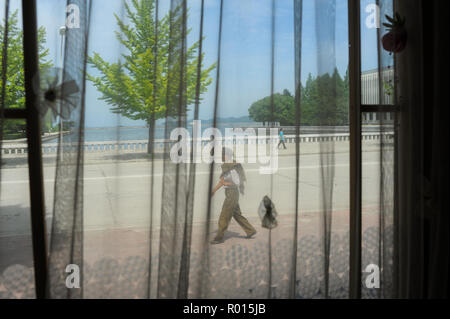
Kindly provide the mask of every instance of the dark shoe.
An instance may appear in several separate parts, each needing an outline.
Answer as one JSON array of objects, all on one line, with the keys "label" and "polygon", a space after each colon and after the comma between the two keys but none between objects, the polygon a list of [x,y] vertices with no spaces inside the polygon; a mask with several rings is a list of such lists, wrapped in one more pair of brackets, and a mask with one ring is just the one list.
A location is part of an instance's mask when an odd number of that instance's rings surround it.
[{"label": "dark shoe", "polygon": [[219,244],[224,242],[224,240],[222,239],[215,239],[210,242],[210,243],[214,245],[215,244]]},{"label": "dark shoe", "polygon": [[249,239],[253,237],[251,236],[253,236],[258,232],[254,231],[253,233],[247,235],[246,238]]}]

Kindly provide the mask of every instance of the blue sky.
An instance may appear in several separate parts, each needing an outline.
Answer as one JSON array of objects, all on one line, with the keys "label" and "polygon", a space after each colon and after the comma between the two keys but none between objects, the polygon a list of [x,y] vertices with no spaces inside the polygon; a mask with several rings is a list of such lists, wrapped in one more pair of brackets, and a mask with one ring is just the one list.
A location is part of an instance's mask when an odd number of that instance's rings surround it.
[{"label": "blue sky", "polygon": [[[271,66],[271,38],[272,0],[224,0],[223,26],[221,58],[221,73],[219,91],[219,116],[227,117],[248,115],[248,108],[253,102],[270,94]],[[316,18],[316,6],[326,1],[304,0],[303,14],[302,55],[302,82],[310,72],[315,75],[336,67],[343,76],[348,64],[347,0],[336,0],[335,19],[322,9]],[[285,89],[294,90],[294,35],[293,0],[276,0],[275,17],[275,63],[274,84],[275,92],[281,92]],[[117,28],[113,14],[123,15],[122,0],[95,0],[92,7],[91,30],[89,45],[89,53],[98,52],[106,61],[115,62],[123,51],[114,34]],[[47,46],[50,50],[50,57],[55,65],[59,65],[60,44],[59,27],[65,23],[65,0],[38,0],[38,23],[47,29]],[[86,127],[103,127],[121,125],[146,125],[141,121],[132,121],[111,113],[107,104],[97,98],[101,96],[88,81],[87,90]],[[204,39],[205,65],[210,65],[217,60],[220,0],[206,0],[204,19]],[[366,29],[363,24],[362,29],[362,70],[376,68],[376,29]],[[189,44],[198,39],[200,15],[200,0],[188,0],[189,16],[188,25],[192,30],[188,38]],[[211,75],[214,79],[200,106],[200,119],[212,119],[214,105],[216,78],[216,69]],[[170,5],[170,0],[160,0],[160,17],[166,14]],[[362,24],[367,14],[363,9],[372,0],[362,0]],[[21,1],[12,0],[11,5],[13,10],[19,7]],[[323,41],[318,44],[316,40],[319,35]],[[4,16],[2,4],[0,15]]]}]

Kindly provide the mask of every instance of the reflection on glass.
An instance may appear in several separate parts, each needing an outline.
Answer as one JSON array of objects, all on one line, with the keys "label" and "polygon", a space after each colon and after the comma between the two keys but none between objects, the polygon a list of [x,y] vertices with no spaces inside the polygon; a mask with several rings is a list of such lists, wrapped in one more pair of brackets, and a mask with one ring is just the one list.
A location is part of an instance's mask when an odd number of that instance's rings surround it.
[{"label": "reflection on glass", "polygon": [[383,24],[388,22],[386,15],[392,16],[393,11],[392,6],[392,0],[383,0],[379,1],[371,0],[361,0],[361,72],[361,104],[368,105],[384,104],[385,105],[394,104],[394,90],[395,86],[394,63],[394,58],[393,54],[385,50],[381,43],[381,38],[389,31]]}]

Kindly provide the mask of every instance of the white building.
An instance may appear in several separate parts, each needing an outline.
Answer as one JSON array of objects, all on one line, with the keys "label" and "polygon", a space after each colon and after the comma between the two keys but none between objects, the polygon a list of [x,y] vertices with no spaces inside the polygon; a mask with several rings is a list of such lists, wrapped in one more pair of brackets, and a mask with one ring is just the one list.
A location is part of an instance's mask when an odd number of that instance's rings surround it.
[{"label": "white building", "polygon": [[[379,84],[378,69],[362,72],[361,78],[361,105],[374,105],[381,104],[386,105],[393,104],[393,98],[394,100],[393,92],[390,94],[385,90],[380,104],[379,88]],[[370,113],[366,113],[362,113],[362,123],[365,124],[375,123],[379,123],[380,118],[378,117],[383,116],[383,120],[389,121],[393,120],[392,113],[382,113],[384,112],[376,113],[377,112]],[[392,87],[394,83],[394,72],[393,68],[389,68],[382,71],[382,85],[385,85],[389,87]]]}]

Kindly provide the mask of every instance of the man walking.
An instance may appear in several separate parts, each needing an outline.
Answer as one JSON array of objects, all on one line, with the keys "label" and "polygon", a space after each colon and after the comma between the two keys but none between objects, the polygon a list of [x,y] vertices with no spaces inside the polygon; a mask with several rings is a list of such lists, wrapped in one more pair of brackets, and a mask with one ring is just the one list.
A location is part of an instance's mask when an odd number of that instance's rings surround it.
[{"label": "man walking", "polygon": [[285,150],[286,148],[287,150],[285,143],[285,138],[284,133],[282,128],[281,127],[279,135],[280,139],[280,141],[278,145],[278,150],[280,146],[282,143]]},{"label": "man walking", "polygon": [[218,244],[223,242],[224,234],[228,227],[232,217],[234,218],[247,234],[247,238],[251,238],[257,232],[254,228],[242,214],[239,205],[239,192],[244,193],[244,183],[246,179],[242,165],[233,161],[233,155],[232,150],[223,147],[222,154],[222,173],[220,177],[220,180],[213,190],[211,196],[214,196],[215,192],[224,185],[226,198],[225,198],[219,220],[218,231],[216,237],[211,243],[214,244]]}]

